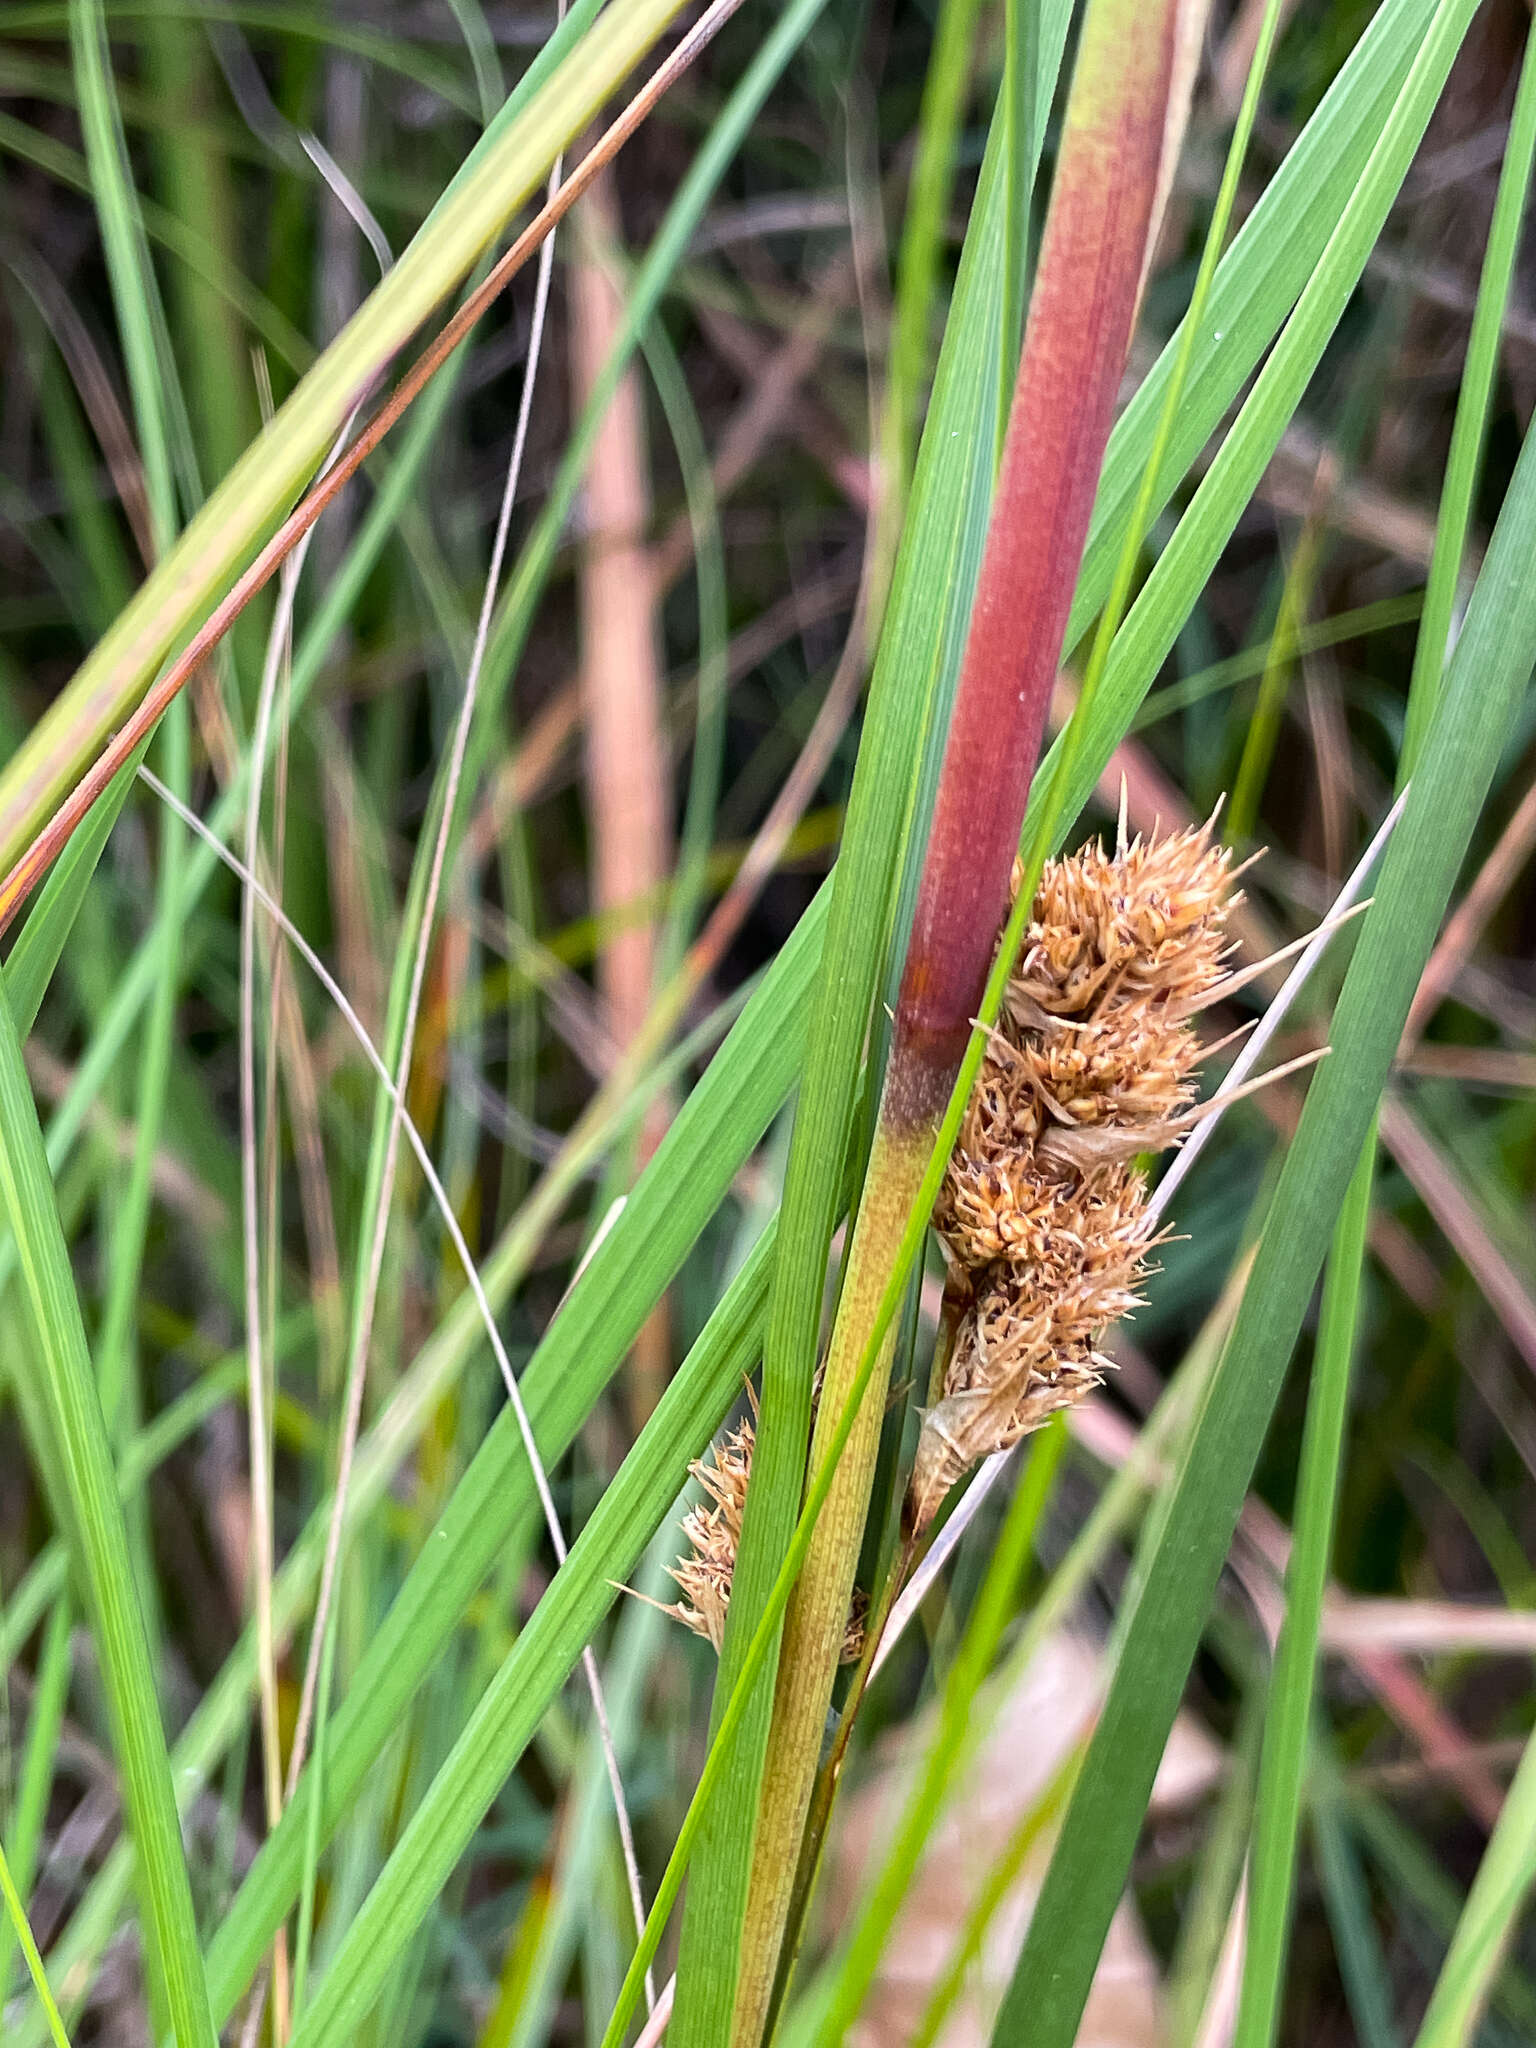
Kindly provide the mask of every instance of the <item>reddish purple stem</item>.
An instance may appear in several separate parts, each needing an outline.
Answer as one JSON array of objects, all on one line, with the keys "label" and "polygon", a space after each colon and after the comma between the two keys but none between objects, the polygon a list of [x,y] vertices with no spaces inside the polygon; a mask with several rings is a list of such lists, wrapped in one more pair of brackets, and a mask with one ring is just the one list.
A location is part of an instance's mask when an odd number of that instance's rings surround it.
[{"label": "reddish purple stem", "polygon": [[1176,12],[1171,0],[1124,1],[1089,13],[1100,34],[1085,29],[1041,254],[898,1004],[883,1115],[896,1126],[932,1123],[942,1114],[979,1004],[1008,897],[1008,886],[1136,313],[1163,138]]}]

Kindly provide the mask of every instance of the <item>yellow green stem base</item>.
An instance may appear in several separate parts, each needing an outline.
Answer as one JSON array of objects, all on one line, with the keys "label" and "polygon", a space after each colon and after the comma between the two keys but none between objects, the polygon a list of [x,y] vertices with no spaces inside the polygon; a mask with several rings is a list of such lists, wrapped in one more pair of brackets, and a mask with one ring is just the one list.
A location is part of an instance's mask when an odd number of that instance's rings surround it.
[{"label": "yellow green stem base", "polygon": [[[814,1533],[805,1567],[787,1608],[755,1843],[732,2032],[732,2048],[759,2048],[767,2022],[848,1611],[871,1490],[894,1349],[894,1331],[888,1331]],[[934,1134],[928,1127],[894,1131],[882,1120],[876,1133],[828,1354],[810,1465],[815,1472],[855,1384],[881,1305],[881,1298],[930,1158]]]}]

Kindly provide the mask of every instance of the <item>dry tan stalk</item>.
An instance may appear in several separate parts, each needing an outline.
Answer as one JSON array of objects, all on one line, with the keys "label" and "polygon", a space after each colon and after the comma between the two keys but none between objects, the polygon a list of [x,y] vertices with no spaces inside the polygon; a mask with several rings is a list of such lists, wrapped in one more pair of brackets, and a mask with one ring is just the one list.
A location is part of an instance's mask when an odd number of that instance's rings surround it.
[{"label": "dry tan stalk", "polygon": [[1212,0],[1180,0],[1176,16],[1174,50],[1169,82],[1163,144],[1142,275],[1142,291],[1154,269],[1160,268],[1164,246],[1183,230],[1181,205],[1170,222],[1170,207],[1206,43]]},{"label": "dry tan stalk", "polygon": [[951,1294],[962,1314],[937,1401],[924,1417],[906,1511],[911,1531],[925,1530],[950,1488],[977,1462],[1011,1445],[1096,1386],[1105,1364],[1097,1348],[1107,1328],[1139,1305],[1138,1283],[1155,1236],[1136,1156],[1167,1147],[1188,1124],[1203,1048],[1189,1020],[1227,983],[1225,918],[1237,902],[1229,856],[1208,824],[1161,838],[1121,840],[1112,856],[1096,845],[1045,867],[1022,957],[1010,981],[936,1207],[935,1222],[951,1259]]},{"label": "dry tan stalk", "polygon": [[[632,369],[621,379],[593,447],[585,489],[585,518],[579,571],[582,651],[581,667],[595,910],[599,913],[643,896],[666,875],[669,863],[666,757],[661,725],[661,681],[655,634],[655,581],[646,540],[650,505],[645,427],[638,374]],[[571,351],[578,400],[585,402],[605,365],[623,316],[623,299],[607,268],[618,234],[618,210],[610,178],[596,180],[577,211],[579,259],[572,270]],[[614,931],[599,960],[599,976],[615,1041],[628,1043],[649,1010],[654,966],[655,928],[638,920]]]},{"label": "dry tan stalk", "polygon": [[[1220,38],[1211,66],[1213,94],[1222,122],[1229,122],[1236,117],[1259,43],[1267,0],[1241,0]],[[1281,23],[1287,23],[1295,10],[1296,0],[1281,0]]]},{"label": "dry tan stalk", "polygon": [[[594,911],[598,916],[659,889],[670,867],[668,760],[662,721],[662,677],[656,637],[658,585],[647,539],[652,506],[640,375],[633,366],[620,379],[593,445],[585,488],[586,519],[580,558],[581,676]],[[621,331],[625,302],[609,268],[620,237],[619,209],[610,173],[595,180],[576,215],[578,256],[572,270],[571,347],[573,382],[579,404],[588,402]],[[630,1046],[649,1014],[654,985],[657,931],[652,920],[618,924],[599,955],[598,975],[611,1035],[620,1048]],[[631,1409],[637,1429],[656,1405],[670,1368],[670,1319],[663,1299],[637,1335],[631,1362]],[[640,1164],[665,1133],[670,1107],[659,1097],[647,1115],[640,1139]]]},{"label": "dry tan stalk", "polygon": [[1398,1055],[1397,1070],[1410,1075],[1462,1082],[1469,1086],[1525,1093],[1536,1090],[1536,1054],[1495,1046],[1469,1047],[1438,1044],[1418,1044],[1408,1053]]}]

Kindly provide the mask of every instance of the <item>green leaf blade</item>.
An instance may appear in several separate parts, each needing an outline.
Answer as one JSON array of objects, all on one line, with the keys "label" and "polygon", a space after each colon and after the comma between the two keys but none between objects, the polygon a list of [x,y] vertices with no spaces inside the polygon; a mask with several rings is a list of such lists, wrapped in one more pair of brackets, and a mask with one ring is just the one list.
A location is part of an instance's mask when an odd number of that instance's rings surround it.
[{"label": "green leaf blade", "polygon": [[998,2044],[1028,2039],[1034,2048],[1066,2048],[1076,2028],[1102,1941],[1120,1894],[1164,1740],[1177,1708],[1241,1503],[1348,1183],[1392,1062],[1408,1008],[1536,657],[1536,601],[1527,570],[1536,542],[1536,443],[1528,437],[1490,546],[1418,775],[1414,779],[1334,1015],[1331,1056],[1319,1069],[1281,1173],[1238,1320],[1140,1587],[1114,1680],[994,2036]]}]

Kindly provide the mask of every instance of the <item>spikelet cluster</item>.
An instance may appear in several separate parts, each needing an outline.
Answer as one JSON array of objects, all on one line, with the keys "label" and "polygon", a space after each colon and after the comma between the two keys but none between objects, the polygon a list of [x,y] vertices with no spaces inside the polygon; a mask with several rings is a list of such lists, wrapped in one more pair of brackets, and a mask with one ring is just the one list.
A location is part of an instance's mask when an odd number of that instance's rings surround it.
[{"label": "spikelet cluster", "polygon": [[908,1526],[924,1529],[950,1489],[978,1460],[1006,1448],[1096,1385],[1104,1363],[1097,1348],[1109,1326],[1133,1309],[1153,1234],[1136,1156],[1171,1145],[1188,1122],[1202,1050],[1190,1021],[1225,976],[1225,918],[1235,904],[1228,850],[1214,840],[1210,824],[1165,838],[1122,842],[1110,856],[1097,843],[1045,867],[1024,944],[961,1127],[935,1212],[961,1314],[939,1401],[924,1416],[908,1503]]},{"label": "spikelet cluster", "polygon": [[681,1599],[665,1610],[694,1632],[708,1639],[718,1655],[722,1645],[735,1561],[739,1548],[754,1442],[753,1422],[746,1418],[721,1441],[711,1446],[707,1458],[691,1462],[689,1472],[703,1488],[706,1498],[689,1511],[681,1526],[691,1552],[668,1571],[680,1590]]},{"label": "spikelet cluster", "polygon": [[[691,1552],[669,1571],[682,1597],[663,1610],[710,1642],[718,1655],[721,1650],[736,1558],[738,1554],[755,1438],[753,1421],[745,1418],[702,1458],[688,1468],[707,1496],[686,1515],[681,1526]],[[867,1596],[857,1590],[847,1624],[842,1653],[843,1662],[856,1661],[863,1646]]]}]

